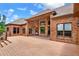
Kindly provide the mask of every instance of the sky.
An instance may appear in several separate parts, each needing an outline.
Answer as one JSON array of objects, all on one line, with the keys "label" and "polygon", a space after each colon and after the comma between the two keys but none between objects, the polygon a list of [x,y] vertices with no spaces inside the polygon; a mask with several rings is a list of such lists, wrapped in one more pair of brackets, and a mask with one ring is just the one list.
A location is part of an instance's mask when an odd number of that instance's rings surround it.
[{"label": "sky", "polygon": [[56,8],[64,5],[64,3],[60,4],[54,3],[56,4],[48,3],[43,3],[45,4],[41,3],[0,3],[0,13],[5,15],[7,18],[6,19],[6,23],[12,22],[13,21],[19,18],[27,18],[31,17],[31,16],[36,14],[41,11],[52,7],[52,8]]}]

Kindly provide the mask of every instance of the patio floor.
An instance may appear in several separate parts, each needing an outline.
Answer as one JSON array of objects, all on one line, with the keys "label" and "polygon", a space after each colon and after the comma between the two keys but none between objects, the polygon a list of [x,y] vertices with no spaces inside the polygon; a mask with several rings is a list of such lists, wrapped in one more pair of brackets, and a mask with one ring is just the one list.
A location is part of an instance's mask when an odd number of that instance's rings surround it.
[{"label": "patio floor", "polygon": [[8,37],[8,41],[9,40],[13,43],[8,43],[7,41],[8,45],[2,44],[4,45],[3,49],[1,46],[0,49],[0,55],[3,56],[53,56],[56,55],[54,56],[58,55],[56,56],[62,55],[63,56],[64,55],[71,56],[75,55],[73,56],[78,55],[79,55],[79,45],[65,43],[61,42],[57,42],[49,40],[46,38],[39,37],[27,36],[29,37],[21,36],[16,36],[12,37]]}]

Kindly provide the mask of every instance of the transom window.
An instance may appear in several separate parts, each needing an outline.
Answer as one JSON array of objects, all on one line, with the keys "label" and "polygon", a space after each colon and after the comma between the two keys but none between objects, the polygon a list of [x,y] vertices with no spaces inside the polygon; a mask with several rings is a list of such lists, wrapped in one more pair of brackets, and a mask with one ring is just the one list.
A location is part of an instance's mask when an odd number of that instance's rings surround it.
[{"label": "transom window", "polygon": [[40,21],[40,26],[43,27],[45,26],[45,21]]},{"label": "transom window", "polygon": [[64,36],[71,37],[71,33],[72,29],[71,27],[71,23],[66,23],[62,24],[58,24],[57,27],[57,36]]}]

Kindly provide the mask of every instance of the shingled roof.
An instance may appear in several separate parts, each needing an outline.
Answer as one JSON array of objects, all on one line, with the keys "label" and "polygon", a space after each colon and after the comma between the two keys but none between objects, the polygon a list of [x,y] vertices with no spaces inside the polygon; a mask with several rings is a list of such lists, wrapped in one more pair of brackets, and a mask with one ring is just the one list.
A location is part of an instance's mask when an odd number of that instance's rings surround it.
[{"label": "shingled roof", "polygon": [[31,18],[35,17],[48,13],[54,11],[50,9],[46,9],[44,10],[43,10],[34,15],[31,16],[33,17],[26,18],[27,20]]},{"label": "shingled roof", "polygon": [[26,24],[27,23],[24,18],[20,18],[18,19],[17,19],[14,21],[10,23],[9,23],[5,25],[14,24],[19,25]]},{"label": "shingled roof", "polygon": [[[48,9],[41,11],[29,18],[26,18],[29,20],[31,18],[42,15],[47,13],[52,12],[52,16],[55,17],[63,16],[64,15],[73,14],[74,10],[73,12],[74,8],[74,4],[72,3],[67,5],[66,5],[53,9]],[[53,11],[57,12],[55,13],[57,14],[53,16]]]},{"label": "shingled roof", "polygon": [[50,9],[46,9],[46,10],[41,11],[34,15],[35,16],[37,16],[48,13],[54,11]]},{"label": "shingled roof", "polygon": [[54,10],[57,14],[54,16],[53,17],[63,16],[64,15],[73,14],[74,10],[73,12],[74,8],[73,4],[68,4],[70,5],[66,5],[55,9]]}]

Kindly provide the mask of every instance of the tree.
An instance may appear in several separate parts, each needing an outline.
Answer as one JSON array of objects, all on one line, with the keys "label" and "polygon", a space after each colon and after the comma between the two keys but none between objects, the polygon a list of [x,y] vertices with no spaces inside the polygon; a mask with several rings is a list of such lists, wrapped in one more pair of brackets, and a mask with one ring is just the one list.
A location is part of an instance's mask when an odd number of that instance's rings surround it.
[{"label": "tree", "polygon": [[6,16],[4,15],[2,15],[2,17],[0,13],[0,34],[2,34],[5,30],[5,26]]}]

